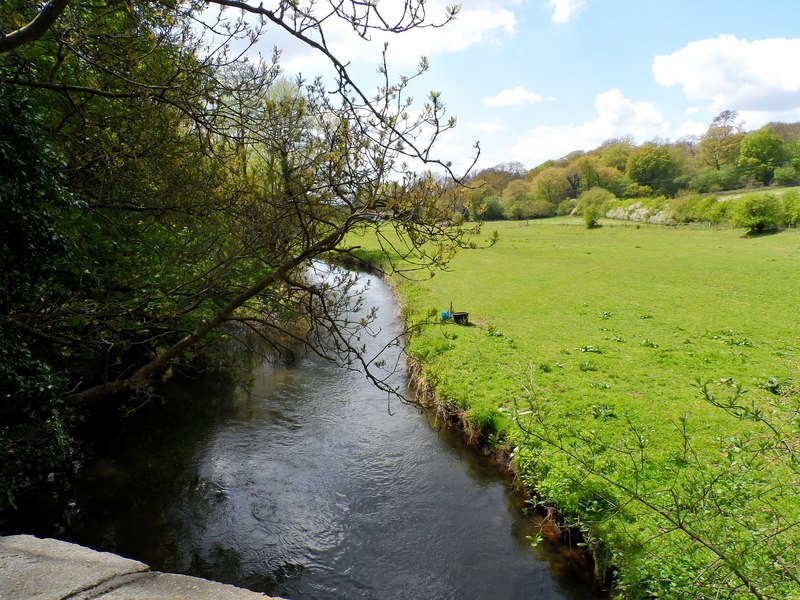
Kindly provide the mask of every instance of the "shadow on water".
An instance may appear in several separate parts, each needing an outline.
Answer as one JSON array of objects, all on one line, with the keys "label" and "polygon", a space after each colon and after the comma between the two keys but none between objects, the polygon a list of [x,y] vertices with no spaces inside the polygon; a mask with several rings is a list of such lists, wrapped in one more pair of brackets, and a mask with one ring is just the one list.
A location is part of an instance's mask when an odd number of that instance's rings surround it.
[{"label": "shadow on water", "polygon": [[[415,409],[394,401],[389,415],[386,397],[360,375],[307,355],[292,365],[261,364],[255,368],[255,384],[249,392],[217,380],[168,385],[164,403],[152,403],[101,434],[94,459],[83,466],[71,489],[72,517],[63,522],[62,538],[144,561],[159,570],[192,574],[294,599],[372,599],[597,598],[602,596],[573,572],[560,572],[557,562],[545,560],[525,539],[538,528],[521,510],[521,499],[511,490],[509,482],[487,458],[467,448],[460,433],[433,425]],[[392,337],[395,306],[389,290],[377,280],[368,291],[367,305],[379,307],[382,330],[378,345]]]}]

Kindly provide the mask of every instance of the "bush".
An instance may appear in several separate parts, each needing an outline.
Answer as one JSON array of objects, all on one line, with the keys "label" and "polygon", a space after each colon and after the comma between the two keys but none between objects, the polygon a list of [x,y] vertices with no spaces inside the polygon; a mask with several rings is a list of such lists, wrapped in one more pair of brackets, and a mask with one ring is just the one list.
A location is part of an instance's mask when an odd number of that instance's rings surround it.
[{"label": "bush", "polygon": [[639,184],[631,181],[625,188],[623,195],[626,198],[631,198],[648,197],[653,195],[654,191],[652,187]]},{"label": "bush", "polygon": [[573,199],[567,199],[562,201],[557,205],[556,210],[556,216],[563,216],[571,214],[574,209],[575,209],[577,201]]},{"label": "bush", "polygon": [[588,207],[594,207],[598,217],[605,213],[611,203],[617,198],[609,191],[599,187],[595,187],[582,193],[578,199],[575,208],[575,212],[580,215],[584,214]]},{"label": "bush", "polygon": [[791,185],[797,182],[798,178],[798,171],[794,166],[788,165],[790,166],[779,167],[774,170],[774,182],[779,185]]},{"label": "bush", "polygon": [[800,226],[800,192],[793,190],[783,194],[781,198],[781,204],[783,209],[785,225],[797,227]]},{"label": "bush", "polygon": [[706,205],[701,213],[701,221],[706,221],[716,225],[727,222],[730,210],[733,203],[730,201],[715,198],[715,201]]},{"label": "bush", "polygon": [[553,217],[556,213],[555,206],[548,201],[539,199],[530,203],[529,210],[529,217],[534,219],[539,218],[544,218]]},{"label": "bush", "polygon": [[585,207],[583,214],[583,219],[587,229],[595,228],[599,226],[600,210],[595,206],[590,206]]},{"label": "bush", "polygon": [[476,217],[483,220],[490,221],[499,220],[504,218],[503,208],[499,198],[496,196],[489,196],[484,199],[484,201],[478,209]]},{"label": "bush", "polygon": [[715,192],[735,189],[739,187],[740,183],[738,170],[732,165],[726,165],[719,169],[712,167],[707,167],[696,171],[691,177],[689,181],[689,188],[700,193]]},{"label": "bush", "polygon": [[783,205],[773,193],[750,193],[735,201],[730,213],[730,222],[733,226],[747,228],[749,234],[757,234],[778,229],[784,221]]}]

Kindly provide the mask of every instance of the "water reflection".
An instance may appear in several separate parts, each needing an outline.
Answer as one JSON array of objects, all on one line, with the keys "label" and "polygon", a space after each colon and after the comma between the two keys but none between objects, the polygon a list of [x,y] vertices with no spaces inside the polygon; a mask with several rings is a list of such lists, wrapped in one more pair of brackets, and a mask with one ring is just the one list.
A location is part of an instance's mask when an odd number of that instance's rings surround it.
[{"label": "water reflection", "polygon": [[[590,590],[554,579],[547,562],[539,560],[525,539],[532,526],[515,506],[506,481],[446,430],[437,432],[418,410],[393,402],[394,416],[387,413],[387,399],[358,372],[345,370],[308,355],[290,366],[259,365],[251,392],[211,385],[207,382],[173,388],[166,406],[148,408],[128,421],[99,459],[88,467],[76,493],[84,518],[70,535],[79,542],[143,560],[156,569],[194,574],[293,599],[379,599],[590,598]],[[383,327],[378,345],[394,336],[392,297],[381,281],[374,281],[368,290],[367,306],[379,306]]]}]

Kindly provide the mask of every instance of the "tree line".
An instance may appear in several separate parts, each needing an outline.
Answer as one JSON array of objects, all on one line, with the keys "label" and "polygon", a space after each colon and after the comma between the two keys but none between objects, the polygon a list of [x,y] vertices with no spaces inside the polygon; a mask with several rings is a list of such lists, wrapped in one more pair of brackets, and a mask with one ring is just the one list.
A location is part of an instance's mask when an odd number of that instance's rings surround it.
[{"label": "tree line", "polygon": [[570,214],[575,210],[581,197],[590,191],[596,196],[603,189],[607,200],[658,197],[670,198],[776,185],[790,185],[800,182],[800,123],[771,123],[748,133],[735,110],[725,110],[715,117],[703,135],[682,138],[672,143],[656,140],[638,145],[631,138],[613,139],[588,152],[575,151],[560,159],[547,161],[530,170],[517,162],[505,163],[478,172],[471,177],[466,210],[471,218],[500,219],[528,219]]}]

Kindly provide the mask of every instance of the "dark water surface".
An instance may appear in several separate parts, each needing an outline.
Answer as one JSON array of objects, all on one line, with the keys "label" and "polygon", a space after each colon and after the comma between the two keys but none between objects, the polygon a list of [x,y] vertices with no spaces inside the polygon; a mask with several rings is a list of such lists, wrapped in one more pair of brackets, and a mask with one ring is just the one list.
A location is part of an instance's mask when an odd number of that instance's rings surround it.
[{"label": "dark water surface", "polygon": [[[346,370],[309,356],[290,366],[261,365],[251,392],[210,381],[172,387],[163,406],[147,406],[114,432],[96,460],[85,466],[75,489],[74,524],[62,537],[149,563],[154,569],[193,574],[293,599],[510,599],[593,598],[591,589],[540,556],[524,538],[537,529],[521,512],[507,481],[484,458],[465,448],[458,434],[433,426],[425,415],[393,399],[389,415],[386,395],[375,389],[361,373]],[[384,283],[374,280],[367,292],[367,305],[379,307],[383,330],[375,344],[381,345],[394,335],[395,305]]]}]

